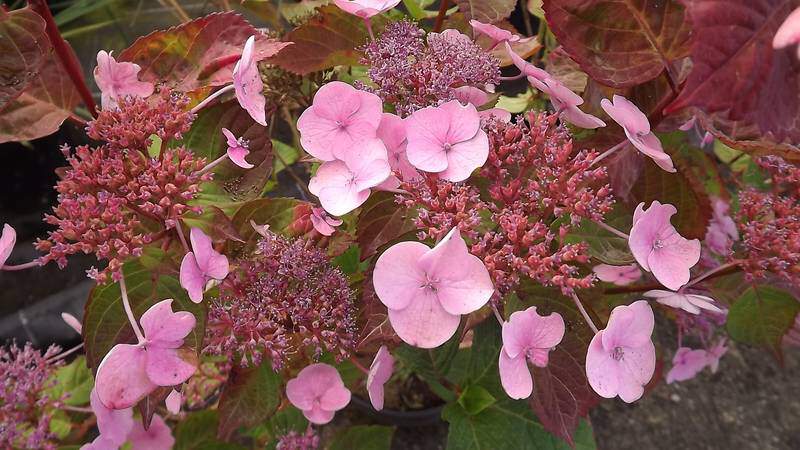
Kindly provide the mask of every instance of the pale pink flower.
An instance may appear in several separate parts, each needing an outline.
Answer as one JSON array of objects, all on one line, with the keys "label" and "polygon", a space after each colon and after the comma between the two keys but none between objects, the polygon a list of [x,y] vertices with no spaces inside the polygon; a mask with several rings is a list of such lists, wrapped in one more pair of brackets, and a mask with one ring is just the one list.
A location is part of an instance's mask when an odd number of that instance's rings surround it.
[{"label": "pale pink flower", "polygon": [[513,50],[508,42],[505,43],[506,50],[514,65],[527,77],[536,79],[542,81],[548,78],[553,78],[550,74],[544,70],[530,63],[521,57]]},{"label": "pale pink flower", "polygon": [[407,120],[407,154],[409,162],[418,169],[428,172],[438,173],[439,177],[448,181],[457,182],[466,180],[476,168],[480,167],[486,162],[489,152],[489,144],[487,135],[480,127],[480,117],[475,107],[471,104],[463,106],[456,99],[435,107],[428,107],[415,111]]},{"label": "pale pink flower", "polygon": [[246,161],[246,157],[249,153],[249,142],[243,138],[236,138],[232,132],[226,128],[222,128],[221,131],[226,138],[227,148],[227,155],[232,162],[238,166],[245,169],[249,169],[254,167],[254,165]]},{"label": "pale pink flower", "polygon": [[154,414],[149,427],[146,431],[140,421],[136,421],[132,430],[128,437],[131,446],[131,450],[169,450],[173,448],[175,441],[170,428],[158,414]]},{"label": "pale pink flower", "polygon": [[324,236],[331,236],[335,231],[335,227],[339,226],[344,222],[340,219],[337,219],[328,215],[323,208],[314,207],[311,211],[310,219],[315,230]]},{"label": "pale pink flower", "polygon": [[323,161],[331,161],[344,158],[355,149],[358,142],[375,138],[382,116],[382,101],[377,95],[356,89],[350,85],[337,80],[326,84],[316,92],[312,105],[303,112],[297,122],[297,128],[301,136],[301,145],[307,153]]},{"label": "pale pink flower", "polygon": [[260,75],[254,50],[255,40],[255,36],[250,36],[245,43],[241,57],[234,67],[233,72],[233,83],[237,100],[242,108],[246,110],[253,120],[263,126],[267,126],[265,106],[266,106],[266,100],[262,92],[263,88],[263,83]]},{"label": "pale pink flower", "polygon": [[644,203],[640,203],[635,210],[629,238],[629,246],[636,260],[643,269],[652,273],[660,283],[672,290],[676,291],[690,280],[690,270],[699,260],[701,252],[701,246],[698,239],[688,240],[682,237],[670,222],[671,217],[678,212],[672,204],[662,204],[657,201],[653,201],[647,210],[643,209]]},{"label": "pale pink flower", "polygon": [[0,235],[0,269],[5,264],[12,252],[16,242],[16,232],[14,228],[7,224],[4,224],[3,228],[2,235]]},{"label": "pale pink flower", "polygon": [[705,350],[701,349],[693,350],[691,348],[681,347],[677,351],[673,358],[672,362],[673,366],[668,373],[665,381],[670,384],[676,381],[685,381],[694,378],[707,365],[708,361]]},{"label": "pale pink flower", "polygon": [[377,136],[383,143],[386,148],[388,157],[388,161],[393,173],[388,179],[381,184],[380,188],[389,190],[396,189],[400,184],[400,179],[407,182],[422,178],[414,166],[408,161],[406,150],[407,143],[406,134],[406,125],[404,120],[398,116],[390,113],[383,113],[380,124],[377,130]]},{"label": "pale pink flower", "polygon": [[630,403],[639,399],[644,394],[644,387],[654,374],[656,361],[655,348],[651,340],[654,324],[653,310],[645,300],[639,300],[630,305],[624,305],[614,308],[605,329],[598,332],[593,338],[589,346],[586,359],[586,371],[588,380],[593,390],[604,398],[612,398],[618,396],[625,402]]},{"label": "pale pink flower", "polygon": [[95,81],[101,92],[101,104],[103,110],[109,110],[117,107],[117,100],[128,96],[141,97],[149,97],[154,91],[154,83],[138,81],[138,74],[141,69],[139,65],[128,62],[117,62],[110,53],[100,49],[97,55],[97,65],[94,70]]},{"label": "pale pink flower", "polygon": [[377,137],[354,143],[353,147],[342,154],[342,159],[324,162],[318,169],[316,174],[310,181],[308,186],[311,193],[318,197],[322,206],[328,213],[338,216],[348,213],[358,207],[365,202],[371,193],[371,189],[381,184],[391,175],[386,149],[381,141]]},{"label": "pale pink flower", "polygon": [[173,389],[167,397],[166,396],[165,403],[166,408],[171,414],[175,415],[179,413],[181,409],[182,401],[182,396],[180,392],[174,389]]},{"label": "pale pink flower", "polygon": [[549,76],[542,79],[533,76],[529,76],[528,81],[536,88],[549,96],[553,107],[562,119],[578,127],[588,129],[593,129],[607,126],[602,120],[579,109],[578,106],[584,103],[584,99],[572,91],[556,79]]},{"label": "pale pink flower", "polygon": [[478,34],[482,34],[490,38],[492,42],[491,49],[501,43],[512,42],[518,42],[521,40],[520,36],[509,31],[498,27],[492,24],[483,23],[474,19],[469,21],[469,23],[472,28],[474,33]]},{"label": "pale pink flower", "polygon": [[339,8],[348,13],[364,19],[368,19],[374,16],[390,10],[397,6],[400,2],[400,0],[335,0],[334,2]]},{"label": "pale pink flower", "polygon": [[379,349],[375,356],[368,373],[366,384],[366,388],[371,402],[374,408],[379,411],[383,409],[384,405],[384,385],[391,377],[394,366],[394,359],[384,344]]},{"label": "pale pink flower", "polygon": [[286,388],[286,394],[291,404],[301,410],[306,418],[313,424],[322,425],[331,421],[338,410],[342,409],[350,403],[351,393],[345,386],[339,374],[335,368],[327,364],[321,363],[316,363],[303,368],[296,377],[288,381]]},{"label": "pale pink flower", "polygon": [[641,271],[636,263],[623,266],[616,266],[605,264],[600,264],[594,267],[593,271],[601,281],[612,283],[616,285],[623,286],[628,285],[638,280],[641,276]]},{"label": "pale pink flower", "polygon": [[373,280],[375,291],[382,303],[387,306],[389,320],[394,330],[402,340],[411,345],[423,348],[436,348],[452,337],[459,325],[461,315],[470,313],[483,307],[490,298],[494,290],[489,274],[482,261],[470,253],[457,228],[453,228],[433,249],[420,242],[401,242],[389,248],[378,259],[375,266]]},{"label": "pale pink flower", "polygon": [[82,332],[82,325],[80,321],[76,317],[69,313],[63,312],[61,315],[63,321],[71,328],[79,334],[83,333]]},{"label": "pale pink flower", "polygon": [[[455,98],[464,105],[471,104],[478,108],[486,104],[489,100],[488,93],[476,87],[468,86],[462,86],[454,90]],[[511,121],[512,117],[510,112],[501,108],[489,108],[489,109],[478,111],[479,117],[486,119],[493,116],[499,120],[507,123]]]},{"label": "pale pink flower", "polygon": [[[772,43],[773,49],[779,49],[793,45],[800,42],[800,8],[797,8],[789,14],[789,15],[781,25],[774,36]],[[800,49],[798,49],[798,56],[800,56]]]},{"label": "pale pink flower", "polygon": [[200,303],[203,298],[203,294],[209,282],[221,281],[228,275],[229,265],[227,257],[214,250],[211,239],[201,230],[193,227],[190,232],[190,238],[192,251],[186,253],[182,261],[180,269],[180,284],[188,293],[191,300],[196,303]]},{"label": "pale pink flower", "polygon": [[652,131],[648,118],[638,107],[623,96],[613,95],[613,102],[606,99],[601,100],[601,106],[608,115],[622,127],[628,139],[638,151],[652,159],[659,167],[668,172],[676,172],[670,156],[664,152],[661,142]]},{"label": "pale pink flower", "polygon": [[739,240],[739,234],[735,223],[732,218],[728,213],[729,209],[728,203],[724,200],[720,198],[713,198],[712,203],[713,213],[706,232],[705,239],[706,247],[718,255],[726,256],[730,254],[733,242]]},{"label": "pale pink flower", "polygon": [[702,308],[703,309],[719,313],[723,310],[714,305],[714,301],[711,297],[695,294],[690,294],[660,290],[651,290],[642,294],[646,297],[656,299],[657,302],[664,305],[683,310],[692,314],[699,314]]},{"label": "pale pink flower", "polygon": [[194,361],[188,361],[181,355],[183,342],[195,325],[195,318],[189,311],[172,312],[172,299],[166,299],[150,307],[142,316],[140,321],[144,334],[144,340],[136,344],[116,344],[103,359],[98,368],[95,388],[99,399],[109,409],[122,409],[131,407],[159,386],[173,386],[183,383],[195,372],[196,366]]},{"label": "pale pink flower", "polygon": [[727,353],[728,349],[726,345],[726,339],[722,338],[713,346],[706,351],[706,356],[709,368],[710,368],[712,373],[716,373],[718,369],[719,365],[719,359]]},{"label": "pale pink flower", "polygon": [[552,313],[547,316],[540,316],[534,306],[525,310],[512,313],[508,321],[502,324],[502,339],[503,343],[499,358],[499,371],[502,385],[507,394],[514,399],[528,398],[532,394],[533,382],[528,363],[529,362],[538,367],[547,367],[549,351],[562,341],[565,331],[565,325],[562,317],[557,313]]},{"label": "pale pink flower", "polygon": [[117,409],[109,409],[100,401],[95,388],[90,392],[90,406],[96,417],[96,421],[100,436],[87,446],[81,447],[84,448],[99,450],[105,448],[111,448],[115,449],[119,447],[127,441],[128,436],[134,425],[133,412],[131,408]]}]

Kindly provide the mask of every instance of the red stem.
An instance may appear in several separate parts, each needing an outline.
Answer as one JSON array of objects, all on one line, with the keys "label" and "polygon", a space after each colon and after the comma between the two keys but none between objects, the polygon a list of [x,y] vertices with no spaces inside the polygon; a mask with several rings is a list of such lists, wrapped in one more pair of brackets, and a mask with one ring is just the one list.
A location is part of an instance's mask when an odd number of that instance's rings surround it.
[{"label": "red stem", "polygon": [[449,2],[448,0],[441,0],[440,6],[433,28],[432,32],[440,32],[442,27],[443,23],[447,10]]},{"label": "red stem", "polygon": [[84,103],[89,110],[93,117],[97,118],[97,109],[93,98],[86,84],[80,64],[71,48],[61,35],[48,6],[46,0],[30,0],[30,6],[36,12],[46,21],[46,32],[55,51],[61,63],[80,95]]}]

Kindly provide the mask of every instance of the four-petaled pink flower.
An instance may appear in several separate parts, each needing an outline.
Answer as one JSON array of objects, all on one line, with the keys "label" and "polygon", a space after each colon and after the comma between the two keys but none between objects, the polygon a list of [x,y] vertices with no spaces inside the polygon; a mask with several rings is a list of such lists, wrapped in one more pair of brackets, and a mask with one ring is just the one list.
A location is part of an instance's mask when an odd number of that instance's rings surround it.
[{"label": "four-petaled pink flower", "polygon": [[131,445],[131,450],[169,450],[173,448],[175,441],[170,428],[158,414],[153,416],[149,429],[145,430],[140,420],[136,422],[128,438]]},{"label": "four-petaled pink flower", "polygon": [[643,294],[645,297],[654,298],[658,303],[675,308],[681,309],[692,314],[699,314],[701,309],[709,310],[714,312],[721,313],[722,309],[714,305],[714,300],[706,296],[695,294],[691,294],[661,290],[650,290]]},{"label": "four-petaled pink flower", "polygon": [[311,211],[310,219],[315,230],[324,236],[330,236],[335,232],[335,228],[343,223],[342,219],[337,219],[328,215],[323,208],[314,207]]},{"label": "four-petaled pink flower", "polygon": [[578,95],[554,78],[550,76],[540,79],[534,76],[529,76],[528,81],[539,90],[549,96],[553,107],[562,119],[580,128],[593,129],[607,126],[602,120],[579,109],[578,106],[584,103],[583,98]]},{"label": "four-petaled pink flower", "polygon": [[463,106],[456,99],[435,107],[428,107],[415,111],[407,120],[407,155],[409,162],[418,169],[428,172],[438,173],[439,177],[448,181],[457,182],[466,180],[474,170],[480,167],[486,162],[489,152],[489,144],[487,135],[480,127],[480,117],[475,107],[471,104]]},{"label": "four-petaled pink flower", "polygon": [[297,128],[301,136],[301,145],[307,153],[323,161],[330,161],[343,158],[356,150],[358,142],[375,138],[382,116],[382,101],[377,95],[356,89],[347,83],[336,81],[326,84],[316,92],[312,105],[303,112],[297,122]]},{"label": "four-petaled pink flower", "polygon": [[664,152],[661,142],[652,131],[648,118],[637,106],[624,97],[617,95],[613,95],[613,102],[606,99],[601,100],[601,106],[608,115],[622,127],[629,141],[643,154],[651,158],[659,167],[668,172],[676,172],[670,156]]},{"label": "four-petaled pink flower", "polygon": [[[779,49],[800,43],[800,7],[792,11],[779,28],[773,38],[772,45],[774,49]],[[800,57],[800,48],[798,48],[798,57]]]},{"label": "four-petaled pink flower", "polygon": [[600,264],[594,267],[593,266],[593,271],[601,281],[612,283],[621,286],[629,285],[641,277],[641,271],[636,263],[623,266],[616,266],[605,264]]},{"label": "four-petaled pink flower", "polygon": [[383,409],[384,405],[384,385],[391,377],[394,366],[394,359],[385,345],[380,347],[374,358],[369,370],[366,383],[366,387],[371,403],[375,409],[379,411]]},{"label": "four-petaled pink flower", "polygon": [[296,377],[288,382],[286,388],[286,394],[290,402],[296,407],[302,411],[304,415],[311,423],[319,425],[326,424],[332,420],[336,412],[349,404],[351,397],[351,393],[345,386],[337,370],[332,366],[322,363],[316,363],[303,368]]},{"label": "four-petaled pink flower", "polygon": [[127,96],[148,97],[154,92],[154,83],[138,81],[138,74],[141,69],[139,65],[128,62],[117,62],[110,53],[100,49],[97,55],[97,65],[94,70],[95,81],[101,92],[101,103],[103,111],[116,108],[119,99]]},{"label": "four-petaled pink flower", "polygon": [[246,157],[249,153],[249,142],[243,138],[236,138],[232,132],[226,128],[222,128],[221,131],[226,138],[227,148],[227,156],[233,163],[242,168],[246,169],[250,169],[254,167],[254,165],[246,161]]},{"label": "four-petaled pink flower", "polygon": [[712,201],[712,217],[706,230],[705,241],[706,247],[718,255],[726,256],[730,254],[733,242],[739,240],[739,234],[735,223],[732,218],[728,213],[729,209],[729,204],[724,200],[720,198],[714,198]]},{"label": "four-petaled pink flower", "polygon": [[201,303],[207,285],[211,280],[221,281],[228,275],[229,265],[227,257],[214,250],[211,239],[198,228],[191,228],[190,237],[192,251],[186,253],[182,261],[180,269],[180,284],[188,293],[191,300],[196,303]]},{"label": "four-petaled pink flower", "polygon": [[518,42],[521,40],[520,36],[509,31],[498,27],[492,24],[483,23],[473,19],[469,21],[469,23],[473,30],[473,32],[485,35],[491,39],[492,43],[491,48],[495,48],[498,44],[508,42]]},{"label": "four-petaled pink flower", "polygon": [[[484,90],[471,86],[462,86],[455,89],[454,93],[456,99],[464,105],[471,104],[478,108],[489,102],[489,95]],[[511,121],[512,117],[510,112],[501,108],[496,107],[478,111],[479,117],[486,119],[492,116],[501,121],[507,123]]]},{"label": "four-petaled pink flower", "polygon": [[10,256],[12,252],[16,242],[16,232],[14,228],[7,224],[4,224],[2,232],[0,236],[0,268],[2,268]]},{"label": "four-petaled pink flower", "polygon": [[678,381],[685,381],[694,378],[708,363],[706,351],[702,349],[698,349],[694,350],[687,347],[680,347],[674,356],[672,362],[673,366],[668,373],[665,381],[669,384]]},{"label": "four-petaled pink flower", "polygon": [[407,182],[421,178],[421,176],[414,166],[409,162],[406,153],[406,147],[407,143],[406,134],[406,124],[404,120],[398,116],[390,113],[383,113],[377,132],[377,136],[383,143],[387,151],[388,161],[393,174],[389,178],[380,185],[380,188],[389,190],[396,189],[400,184],[400,179]]},{"label": "four-petaled pink flower", "polygon": [[468,314],[483,307],[490,298],[494,290],[489,274],[482,261],[470,253],[457,228],[453,228],[433,249],[420,242],[401,242],[389,248],[377,260],[374,271],[373,280],[375,291],[382,303],[387,306],[389,320],[394,330],[402,340],[411,345],[422,348],[433,348],[442,345],[457,331],[461,314]]},{"label": "four-petaled pink flower", "polygon": [[348,13],[364,19],[368,19],[374,16],[390,10],[397,6],[400,2],[400,0],[334,0],[336,6]]},{"label": "four-petaled pink flower", "polygon": [[660,283],[675,292],[690,280],[690,270],[699,260],[701,252],[701,246],[698,239],[688,240],[681,236],[670,222],[671,217],[678,212],[672,204],[662,204],[657,201],[653,201],[647,210],[643,209],[644,203],[640,203],[634,212],[633,223],[629,238],[629,246],[636,260],[643,269],[652,273]]},{"label": "four-petaled pink flower", "polygon": [[527,77],[531,77],[540,81],[542,81],[548,78],[553,78],[550,74],[544,70],[530,63],[521,57],[513,50],[508,42],[505,43],[506,50],[514,65]]},{"label": "four-petaled pink flower", "polygon": [[654,324],[654,317],[652,309],[646,301],[641,300],[629,305],[618,306],[612,311],[606,328],[595,335],[589,345],[586,360],[586,371],[588,380],[594,391],[604,398],[611,398],[618,396],[625,402],[630,403],[639,399],[644,394],[644,387],[650,380],[655,370],[655,348],[651,340]]},{"label": "four-petaled pink flower", "polygon": [[353,210],[365,202],[370,195],[371,189],[381,184],[392,174],[387,158],[387,152],[382,142],[376,138],[356,142],[354,147],[343,153],[340,159],[324,162],[318,169],[316,174],[309,182],[309,191],[318,197],[323,208],[332,215],[340,216]]},{"label": "four-petaled pink flower", "polygon": [[511,314],[509,321],[502,323],[502,339],[503,343],[499,358],[499,371],[502,385],[507,394],[514,399],[522,399],[530,396],[533,388],[533,382],[528,362],[538,367],[545,367],[548,362],[548,352],[562,341],[565,331],[565,325],[562,317],[557,313],[552,313],[547,316],[540,316],[534,306],[522,311],[517,311]]},{"label": "four-petaled pink flower", "polygon": [[196,321],[194,315],[187,311],[172,312],[172,299],[166,299],[150,307],[142,316],[140,321],[144,334],[144,339],[136,344],[116,344],[103,359],[98,368],[95,387],[99,400],[109,409],[122,409],[131,407],[159,386],[175,386],[187,380],[196,371],[196,362],[192,354],[181,349],[184,340],[195,326]]},{"label": "four-petaled pink flower", "polygon": [[246,110],[252,119],[263,126],[267,126],[265,106],[266,106],[266,100],[262,93],[263,85],[254,52],[255,36],[250,36],[245,43],[241,57],[234,67],[233,72],[233,83],[237,100],[242,108]]}]

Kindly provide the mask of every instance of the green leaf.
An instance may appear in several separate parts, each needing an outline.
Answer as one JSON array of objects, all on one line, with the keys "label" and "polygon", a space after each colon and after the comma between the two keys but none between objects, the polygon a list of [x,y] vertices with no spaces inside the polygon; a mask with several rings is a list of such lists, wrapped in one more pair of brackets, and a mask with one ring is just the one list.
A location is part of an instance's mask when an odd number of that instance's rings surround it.
[{"label": "green leaf", "polygon": [[299,159],[301,152],[296,148],[292,146],[275,139],[272,139],[272,147],[276,157],[274,163],[273,174],[276,175],[285,169],[286,165],[292,165]]},{"label": "green leaf", "polygon": [[49,424],[49,430],[57,439],[62,440],[69,436],[72,426],[69,416],[62,410],[55,410]]},{"label": "green leaf", "polygon": [[265,443],[265,448],[270,449],[275,449],[281,436],[285,435],[292,431],[300,433],[304,433],[308,427],[309,422],[304,416],[302,412],[296,408],[291,407],[282,409],[275,414],[266,422],[255,426],[247,430],[246,434],[261,443]]},{"label": "green leaf", "polygon": [[216,432],[217,432],[219,420],[218,412],[215,410],[204,410],[191,413],[184,420],[179,421],[175,429],[175,443],[174,450],[232,450],[244,448],[237,445],[217,440]]},{"label": "green leaf", "polygon": [[455,335],[441,346],[434,349],[421,349],[404,344],[394,350],[394,356],[402,362],[404,366],[416,374],[427,383],[433,392],[446,401],[452,401],[456,400],[455,394],[441,383],[446,380],[446,375],[454,358],[457,353],[461,335],[460,326]]},{"label": "green leaf", "polygon": [[263,198],[246,202],[238,209],[232,219],[233,225],[243,240],[249,243],[255,240],[258,236],[251,224],[251,220],[258,225],[269,225],[269,229],[276,233],[283,233],[293,220],[294,208],[302,202],[291,198]]},{"label": "green leaf", "polygon": [[219,401],[219,419],[218,436],[225,440],[229,439],[236,430],[243,426],[252,426],[268,420],[276,411],[281,401],[283,389],[283,382],[280,376],[273,371],[269,363],[264,363],[257,367],[246,368],[234,367],[224,388]]},{"label": "green leaf", "polygon": [[500,95],[497,102],[496,107],[504,109],[512,113],[521,113],[527,110],[534,96],[532,90],[528,89],[526,91],[515,96],[511,97],[503,95]]},{"label": "green leaf", "polygon": [[394,431],[394,427],[374,425],[356,425],[344,429],[337,433],[327,447],[328,450],[348,450],[352,449],[365,450],[390,450]]},{"label": "green leaf", "polygon": [[461,394],[458,399],[458,402],[468,414],[473,415],[478,414],[488,407],[494,404],[496,401],[495,397],[482,387],[478,385],[469,385]]},{"label": "green leaf", "polygon": [[502,345],[501,328],[496,321],[487,319],[474,329],[473,344],[471,349],[467,375],[467,383],[478,384],[484,388],[496,398],[503,398],[507,397],[500,384],[498,368],[498,360]]},{"label": "green leaf", "polygon": [[49,392],[50,398],[60,398],[62,394],[67,394],[64,404],[71,406],[82,406],[89,403],[89,396],[94,384],[93,378],[90,370],[88,369],[85,356],[79,356],[69,364],[61,367],[55,373],[56,383]]},{"label": "green leaf", "polygon": [[730,308],[727,321],[727,328],[731,338],[737,341],[766,348],[772,351],[778,358],[782,358],[781,339],[793,324],[797,315],[800,311],[800,303],[788,292],[771,286],[755,285],[747,289]]},{"label": "green leaf", "polygon": [[627,240],[615,235],[592,222],[587,220],[583,220],[579,227],[573,229],[566,237],[565,241],[569,243],[576,243],[585,242],[589,244],[589,251],[590,255],[607,264],[614,265],[627,265],[632,263],[636,260],[630,252]]},{"label": "green leaf", "polygon": [[345,274],[350,275],[365,271],[369,267],[369,262],[361,262],[360,249],[357,245],[354,245],[349,247],[346,251],[332,260],[333,265],[340,268]]}]

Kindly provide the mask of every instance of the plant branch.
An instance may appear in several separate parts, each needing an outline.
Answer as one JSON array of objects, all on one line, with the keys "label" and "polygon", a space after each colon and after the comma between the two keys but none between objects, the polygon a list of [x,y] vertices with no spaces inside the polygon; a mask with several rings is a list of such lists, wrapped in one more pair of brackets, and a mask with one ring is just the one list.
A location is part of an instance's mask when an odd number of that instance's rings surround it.
[{"label": "plant branch", "polygon": [[599,331],[597,327],[591,319],[584,307],[581,301],[573,291],[571,294],[571,296],[574,302],[584,319],[595,334]]},{"label": "plant branch", "polygon": [[440,32],[442,27],[443,23],[449,4],[449,0],[441,0],[439,9],[435,21],[432,31],[435,32]]},{"label": "plant branch", "polygon": [[139,344],[145,342],[145,338],[139,326],[135,316],[133,312],[128,298],[127,289],[125,283],[124,274],[120,271],[120,280],[119,280],[121,296],[122,298],[123,306],[136,336]]},{"label": "plant branch", "polygon": [[619,237],[627,240],[629,237],[629,235],[610,226],[601,221],[597,220],[593,221],[599,226],[604,229]]}]

